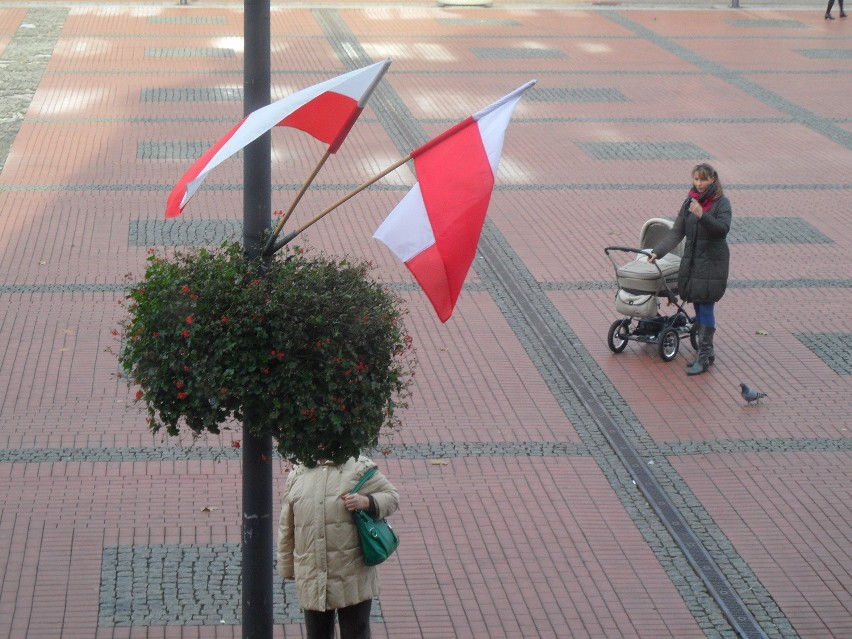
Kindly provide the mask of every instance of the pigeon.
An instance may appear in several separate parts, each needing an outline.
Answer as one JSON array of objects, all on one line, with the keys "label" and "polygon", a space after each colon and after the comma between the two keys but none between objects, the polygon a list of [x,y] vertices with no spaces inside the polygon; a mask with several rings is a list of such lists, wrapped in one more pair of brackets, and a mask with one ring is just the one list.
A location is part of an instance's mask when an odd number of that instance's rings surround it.
[{"label": "pigeon", "polygon": [[746,400],[747,404],[745,405],[749,405],[753,402],[759,403],[759,400],[762,398],[769,397],[766,393],[754,390],[742,382],[740,385],[742,397]]}]

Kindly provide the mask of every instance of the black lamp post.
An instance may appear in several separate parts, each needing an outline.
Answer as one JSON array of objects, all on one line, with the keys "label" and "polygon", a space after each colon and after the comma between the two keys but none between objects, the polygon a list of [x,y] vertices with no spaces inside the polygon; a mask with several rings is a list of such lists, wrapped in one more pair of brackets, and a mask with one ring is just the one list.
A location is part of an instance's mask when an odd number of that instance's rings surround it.
[{"label": "black lamp post", "polygon": [[[256,416],[247,411],[243,425],[242,468],[242,490],[243,512],[241,549],[242,559],[242,630],[244,639],[271,639],[273,626],[273,593],[272,440],[270,436],[256,437],[250,431],[250,425]],[[249,258],[260,259],[264,233],[271,228],[271,133],[267,132],[245,148],[244,159],[243,232],[244,249]],[[271,100],[270,0],[244,0],[244,115],[269,104]]]}]

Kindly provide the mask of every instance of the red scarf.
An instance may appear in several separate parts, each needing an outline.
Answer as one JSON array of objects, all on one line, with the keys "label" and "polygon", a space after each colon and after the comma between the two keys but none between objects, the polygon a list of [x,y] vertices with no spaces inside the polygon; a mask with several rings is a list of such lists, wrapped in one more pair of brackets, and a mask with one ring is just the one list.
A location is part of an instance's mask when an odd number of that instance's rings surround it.
[{"label": "red scarf", "polygon": [[689,190],[689,196],[699,202],[704,212],[710,209],[715,201],[713,197],[716,191],[715,184],[710,184],[703,194],[701,194],[694,190]]}]

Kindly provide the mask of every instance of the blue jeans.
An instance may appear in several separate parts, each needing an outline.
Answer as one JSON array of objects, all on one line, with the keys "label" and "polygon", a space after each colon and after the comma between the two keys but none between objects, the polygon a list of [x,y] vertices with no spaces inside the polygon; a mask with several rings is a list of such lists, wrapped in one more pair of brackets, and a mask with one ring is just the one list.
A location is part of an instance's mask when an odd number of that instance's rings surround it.
[{"label": "blue jeans", "polygon": [[714,310],[715,303],[694,303],[696,318],[696,324],[703,325],[714,329],[716,324]]}]

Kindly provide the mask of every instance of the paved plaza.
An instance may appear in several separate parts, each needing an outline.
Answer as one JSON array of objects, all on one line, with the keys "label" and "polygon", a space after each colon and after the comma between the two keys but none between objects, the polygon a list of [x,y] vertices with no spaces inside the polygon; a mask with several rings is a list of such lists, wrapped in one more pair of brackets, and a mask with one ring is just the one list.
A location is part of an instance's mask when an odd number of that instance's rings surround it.
[{"label": "paved plaza", "polygon": [[[383,439],[375,460],[401,491],[401,509],[392,518],[403,545],[381,569],[382,591],[373,608],[373,635],[379,639],[676,638],[849,638],[852,630],[852,20],[823,20],[825,3],[571,2],[494,2],[489,8],[441,7],[435,2],[272,3],[272,98],[388,57],[394,62],[340,151],[328,161],[294,215],[299,224],[435,135],[533,78],[539,82],[520,101],[508,128],[500,171],[476,259],[452,319],[442,325],[403,265],[371,235],[416,179],[410,163],[381,180],[307,231],[300,240],[324,252],[372,260],[376,276],[404,296],[419,362],[414,393],[401,430]],[[170,438],[152,435],[114,356],[127,274],[140,278],[148,254],[241,238],[243,162],[238,157],[215,169],[179,219],[164,219],[165,199],[183,172],[243,115],[243,8],[240,2],[11,2],[0,7],[0,639],[240,638],[241,436],[239,425],[219,436]],[[632,342],[618,355],[607,346],[617,284],[604,246],[635,244],[646,219],[673,216],[685,196],[692,166],[702,160],[715,165],[733,205],[731,281],[717,309],[716,362],[708,374],[688,379],[683,368],[694,352],[686,339],[674,361],[664,362],[653,345]],[[273,208],[285,210],[325,148],[298,130],[273,133]],[[305,637],[294,589],[276,580],[275,637]],[[748,407],[739,393],[743,381],[769,395]],[[276,503],[287,475],[279,459],[274,474]]]}]

